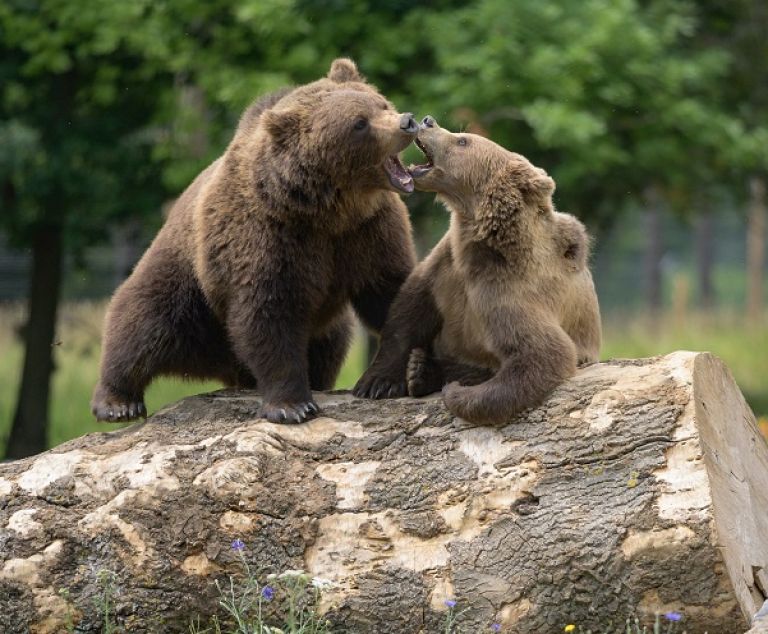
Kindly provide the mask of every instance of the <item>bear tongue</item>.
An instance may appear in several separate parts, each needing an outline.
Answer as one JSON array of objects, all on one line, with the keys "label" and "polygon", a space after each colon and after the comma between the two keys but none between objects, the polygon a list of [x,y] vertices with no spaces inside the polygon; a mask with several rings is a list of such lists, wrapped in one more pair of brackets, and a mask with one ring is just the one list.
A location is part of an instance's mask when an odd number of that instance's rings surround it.
[{"label": "bear tongue", "polygon": [[384,168],[391,183],[396,189],[405,193],[412,193],[414,189],[414,184],[412,176],[406,170],[397,156],[391,156],[384,162]]}]

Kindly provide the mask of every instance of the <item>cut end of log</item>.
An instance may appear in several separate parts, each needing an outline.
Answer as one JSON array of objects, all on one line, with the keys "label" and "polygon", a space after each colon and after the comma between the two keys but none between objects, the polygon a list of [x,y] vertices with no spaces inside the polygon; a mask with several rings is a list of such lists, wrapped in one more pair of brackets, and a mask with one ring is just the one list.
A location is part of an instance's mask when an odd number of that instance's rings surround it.
[{"label": "cut end of log", "polygon": [[265,574],[300,568],[334,583],[324,600],[329,620],[350,632],[439,632],[448,599],[458,600],[465,631],[483,631],[494,621],[508,631],[527,633],[557,631],[567,622],[595,628],[633,613],[682,612],[687,633],[746,632],[768,595],[768,448],[726,366],[710,354],[679,352],[653,359],[608,361],[586,368],[553,392],[547,402],[499,427],[476,426],[450,416],[439,398],[362,401],[342,392],[316,395],[324,415],[301,426],[274,425],[257,417],[260,399],[253,393],[225,391],[185,399],[157,413],[145,423],[114,432],[87,435],[38,456],[0,466],[0,631],[58,632],[71,613],[83,629],[99,625],[92,599],[100,593],[99,570],[112,572],[120,621],[129,629],[148,630],[162,617],[165,631],[187,631],[189,616],[210,614],[217,607],[213,580],[238,571],[238,555],[229,548],[233,539],[243,539],[247,562]]}]

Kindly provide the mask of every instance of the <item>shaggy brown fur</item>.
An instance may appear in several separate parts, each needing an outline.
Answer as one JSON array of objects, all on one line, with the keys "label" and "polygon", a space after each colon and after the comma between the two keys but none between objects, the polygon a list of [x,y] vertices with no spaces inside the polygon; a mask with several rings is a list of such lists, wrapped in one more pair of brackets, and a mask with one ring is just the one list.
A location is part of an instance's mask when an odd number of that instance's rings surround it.
[{"label": "shaggy brown fur", "polygon": [[598,361],[601,333],[598,303],[587,263],[589,242],[584,226],[575,217],[554,211],[552,204],[553,180],[522,157],[474,134],[451,134],[426,117],[417,141],[430,163],[410,169],[420,190],[435,191],[451,212],[451,230],[407,279],[393,305],[383,333],[380,352],[355,389],[355,394],[374,398],[425,394],[442,388],[446,405],[453,414],[472,421],[497,423],[507,420],[518,411],[539,403],[553,388],[575,372],[577,364]]},{"label": "shaggy brown fur", "polygon": [[353,62],[341,58],[333,63],[327,78],[264,98],[247,109],[225,154],[200,174],[174,205],[162,229],[131,275],[112,298],[106,321],[100,379],[92,400],[92,409],[98,420],[123,421],[146,415],[143,392],[155,376],[165,374],[218,379],[231,386],[258,387],[264,397],[261,414],[273,422],[300,422],[318,411],[310,390],[332,388],[347,350],[351,326],[351,307],[370,329],[381,330],[390,303],[415,263],[407,210],[395,191],[412,191],[414,183],[395,156],[414,139],[419,126],[410,114],[402,115],[359,74]]}]

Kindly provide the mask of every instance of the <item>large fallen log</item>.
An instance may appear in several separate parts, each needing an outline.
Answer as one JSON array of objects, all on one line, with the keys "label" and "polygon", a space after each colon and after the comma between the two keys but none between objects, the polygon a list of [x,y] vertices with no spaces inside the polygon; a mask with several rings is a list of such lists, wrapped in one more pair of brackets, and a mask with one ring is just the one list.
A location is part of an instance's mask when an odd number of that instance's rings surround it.
[{"label": "large fallen log", "polygon": [[768,448],[725,365],[710,355],[680,352],[662,358],[602,363],[583,370],[539,407],[498,428],[474,426],[449,416],[439,398],[361,401],[344,394],[317,395],[324,416],[300,426],[273,425],[257,418],[258,396],[247,393],[221,392],[186,399],[157,413],[145,423],[114,432],[88,435],[33,458],[0,465],[0,632],[61,632],[68,617],[83,631],[98,631],[100,615],[92,600],[100,594],[99,571],[112,571],[117,618],[127,631],[186,632],[189,616],[214,611],[217,594],[212,581],[236,570],[238,555],[229,548],[233,538],[244,540],[246,560],[266,573],[301,568],[336,584],[326,597],[329,619],[345,632],[439,632],[448,598],[457,598],[464,632],[480,632],[496,621],[509,633],[559,633],[566,622],[595,627],[633,613],[682,612],[687,633],[734,634],[745,631],[768,594]]}]

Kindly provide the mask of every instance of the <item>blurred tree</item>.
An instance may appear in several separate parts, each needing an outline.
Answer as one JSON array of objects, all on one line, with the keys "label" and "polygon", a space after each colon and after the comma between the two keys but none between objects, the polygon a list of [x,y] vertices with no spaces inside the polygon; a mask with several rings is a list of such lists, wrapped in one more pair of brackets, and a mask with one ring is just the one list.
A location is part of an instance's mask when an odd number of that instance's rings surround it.
[{"label": "blurred tree", "polygon": [[662,222],[663,212],[662,207],[663,201],[659,187],[650,184],[643,193],[644,205],[646,247],[645,252],[645,273],[647,306],[652,325],[656,327],[662,306],[662,261],[664,253]]},{"label": "blurred tree", "polygon": [[750,199],[747,228],[747,299],[746,306],[748,319],[753,323],[757,323],[762,317],[764,304],[763,299],[764,277],[766,246],[766,230],[768,215],[766,208],[766,179],[760,175],[753,175],[749,182]]},{"label": "blurred tree", "polygon": [[113,3],[102,0],[86,3],[22,0],[11,0],[0,5],[0,188],[2,192],[0,225],[16,246],[31,249],[32,267],[29,290],[28,319],[24,328],[25,354],[19,394],[7,451],[9,458],[28,455],[45,449],[50,378],[53,367],[54,330],[65,256],[104,236],[114,219],[156,211],[165,194],[152,163],[153,116],[168,80],[163,68],[148,62],[143,52],[152,39],[141,27],[146,3]]},{"label": "blurred tree", "polygon": [[714,237],[713,222],[714,216],[711,201],[705,197],[700,197],[698,215],[695,221],[695,248],[696,276],[699,293],[699,306],[705,311],[713,310],[716,301],[713,274],[716,247]]},{"label": "blurred tree", "polygon": [[753,320],[760,318],[763,310],[763,297],[765,261],[766,217],[765,187],[768,176],[768,48],[768,6],[763,0],[735,0],[728,2],[717,0],[700,0],[694,4],[699,27],[694,45],[700,49],[720,49],[728,55],[729,64],[727,75],[710,97],[717,107],[730,115],[726,142],[709,158],[714,162],[718,182],[728,187],[738,201],[747,201],[747,285],[746,307],[748,316]]},{"label": "blurred tree", "polygon": [[448,116],[456,123],[479,125],[509,147],[532,157],[554,174],[560,186],[558,196],[593,220],[601,213],[614,213],[617,205],[632,197],[638,200],[650,182],[669,190],[679,187],[696,167],[691,165],[691,153],[712,146],[723,138],[714,130],[706,133],[700,129],[723,117],[709,108],[705,95],[725,71],[727,61],[721,50],[689,51],[684,45],[695,30],[687,3],[642,3],[631,0],[589,0],[578,3],[542,3],[530,0],[511,3],[500,0],[480,0],[470,6],[425,17],[424,30],[433,47],[439,67],[425,75],[417,70],[411,85],[425,95],[439,115]]},{"label": "blurred tree", "polygon": [[766,189],[768,185],[768,5],[762,0],[738,0],[727,7],[732,11],[733,29],[726,42],[734,57],[734,81],[729,84],[729,95],[733,97],[732,105],[743,120],[749,131],[748,140],[738,148],[737,165],[743,167],[748,176],[747,183],[750,201],[748,216],[747,243],[747,315],[754,323],[762,318],[764,309],[763,295],[766,261],[766,231],[768,224]]}]

